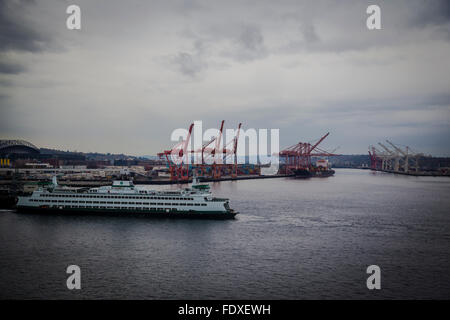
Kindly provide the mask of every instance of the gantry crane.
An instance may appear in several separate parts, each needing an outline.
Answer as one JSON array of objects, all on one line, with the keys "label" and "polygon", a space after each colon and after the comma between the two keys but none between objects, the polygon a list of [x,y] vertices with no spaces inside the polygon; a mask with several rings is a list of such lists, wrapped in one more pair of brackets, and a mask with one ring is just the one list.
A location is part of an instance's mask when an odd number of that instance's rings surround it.
[{"label": "gantry crane", "polygon": [[405,157],[404,161],[404,165],[403,168],[405,173],[407,173],[409,170],[409,155],[410,157],[408,150],[409,152],[409,148],[410,147],[406,146],[406,152],[401,149],[388,140],[385,141],[392,146],[397,152],[401,154]]},{"label": "gantry crane", "polygon": [[309,143],[304,143],[300,142],[283,150],[279,152],[280,162],[283,158],[284,174],[289,174],[293,172],[293,170],[300,169],[309,169],[311,166],[311,157],[316,156],[337,156],[337,154],[332,153],[319,149],[318,145],[330,134],[328,133],[323,136],[313,145]]},{"label": "gantry crane", "polygon": [[189,179],[189,173],[190,153],[187,152],[187,147],[188,147],[194,123],[192,123],[189,128],[188,133],[186,139],[180,142],[171,149],[157,154],[161,158],[165,157],[168,167],[169,165],[170,180],[175,181],[185,181]]},{"label": "gantry crane", "polygon": [[389,168],[395,170],[393,171],[398,171],[399,169],[399,162],[400,158],[398,154],[392,151],[383,144],[382,143],[378,143],[386,152],[391,158],[390,159],[390,160],[394,159],[394,165],[391,164],[391,168]]}]

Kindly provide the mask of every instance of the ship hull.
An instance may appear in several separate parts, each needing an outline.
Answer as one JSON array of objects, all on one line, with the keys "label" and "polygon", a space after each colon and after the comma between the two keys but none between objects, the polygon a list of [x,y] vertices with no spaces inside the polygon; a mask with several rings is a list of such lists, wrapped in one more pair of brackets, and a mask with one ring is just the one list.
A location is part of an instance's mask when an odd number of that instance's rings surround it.
[{"label": "ship hull", "polygon": [[335,173],[335,171],[333,170],[326,170],[322,171],[317,171],[313,172],[312,177],[324,178],[327,177],[333,176]]},{"label": "ship hull", "polygon": [[308,179],[312,177],[311,172],[309,170],[303,169],[296,169],[298,170],[294,170],[294,178],[299,179]]},{"label": "ship hull", "polygon": [[232,211],[225,212],[209,211],[159,211],[155,210],[111,209],[81,208],[49,208],[25,206],[16,206],[16,212],[21,213],[29,213],[61,215],[106,215],[129,216],[143,216],[151,218],[157,218],[200,219],[217,219],[221,220],[228,219],[234,219],[237,213],[238,212]]},{"label": "ship hull", "polygon": [[298,169],[294,171],[294,177],[297,179],[322,178],[334,176],[335,172],[335,171],[330,169],[326,170],[314,170]]}]

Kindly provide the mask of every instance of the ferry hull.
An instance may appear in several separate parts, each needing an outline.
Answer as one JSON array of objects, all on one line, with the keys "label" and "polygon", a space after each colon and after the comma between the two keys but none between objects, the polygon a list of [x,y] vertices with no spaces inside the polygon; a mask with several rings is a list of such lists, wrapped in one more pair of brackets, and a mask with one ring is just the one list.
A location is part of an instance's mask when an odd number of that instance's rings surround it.
[{"label": "ferry hull", "polygon": [[21,213],[57,214],[58,215],[107,215],[130,216],[143,216],[151,218],[174,218],[181,219],[217,219],[221,220],[226,219],[234,219],[237,213],[233,211],[226,212],[208,211],[172,211],[140,210],[109,209],[81,208],[48,208],[25,206],[16,206],[16,212]]}]

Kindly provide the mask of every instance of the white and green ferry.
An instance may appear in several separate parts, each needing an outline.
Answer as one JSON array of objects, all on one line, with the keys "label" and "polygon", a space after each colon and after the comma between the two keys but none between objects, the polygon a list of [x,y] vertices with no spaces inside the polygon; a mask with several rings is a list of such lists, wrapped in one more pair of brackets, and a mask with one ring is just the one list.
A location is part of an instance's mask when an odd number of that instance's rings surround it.
[{"label": "white and green ferry", "polygon": [[31,211],[38,212],[81,213],[136,214],[144,214],[156,217],[207,218],[226,219],[233,218],[238,213],[229,207],[229,199],[213,197],[208,184],[200,184],[195,176],[191,187],[173,191],[161,191],[151,190],[135,185],[130,181],[114,181],[112,185],[93,188],[81,188],[77,189],[59,186],[55,176],[52,182],[48,187],[41,187],[28,196],[20,196],[16,205],[18,212]]}]

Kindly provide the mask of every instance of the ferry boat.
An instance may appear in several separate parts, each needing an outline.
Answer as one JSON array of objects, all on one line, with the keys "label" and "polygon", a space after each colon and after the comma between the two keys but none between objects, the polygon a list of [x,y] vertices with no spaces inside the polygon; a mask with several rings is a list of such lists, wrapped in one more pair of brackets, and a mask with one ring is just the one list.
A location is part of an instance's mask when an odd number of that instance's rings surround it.
[{"label": "ferry boat", "polygon": [[193,178],[192,187],[173,191],[159,191],[151,190],[135,185],[130,181],[114,181],[112,185],[93,188],[81,188],[77,189],[59,186],[54,176],[52,182],[48,187],[42,187],[33,192],[31,196],[19,196],[16,207],[19,212],[86,213],[113,213],[130,215],[141,214],[157,217],[164,217],[229,219],[234,217],[238,213],[229,207],[229,199],[213,197],[208,184],[200,184],[197,178]]}]

